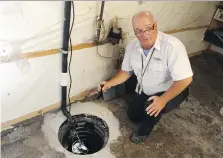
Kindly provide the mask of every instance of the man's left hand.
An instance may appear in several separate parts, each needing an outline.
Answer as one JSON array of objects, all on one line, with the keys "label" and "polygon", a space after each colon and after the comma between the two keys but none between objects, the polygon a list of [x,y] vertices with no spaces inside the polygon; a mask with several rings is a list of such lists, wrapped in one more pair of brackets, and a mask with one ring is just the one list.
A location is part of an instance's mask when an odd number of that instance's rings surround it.
[{"label": "man's left hand", "polygon": [[153,96],[149,98],[148,101],[153,100],[152,104],[151,104],[146,108],[147,114],[149,114],[151,116],[157,117],[158,115],[165,106],[166,105],[166,101],[161,97],[157,96]]}]

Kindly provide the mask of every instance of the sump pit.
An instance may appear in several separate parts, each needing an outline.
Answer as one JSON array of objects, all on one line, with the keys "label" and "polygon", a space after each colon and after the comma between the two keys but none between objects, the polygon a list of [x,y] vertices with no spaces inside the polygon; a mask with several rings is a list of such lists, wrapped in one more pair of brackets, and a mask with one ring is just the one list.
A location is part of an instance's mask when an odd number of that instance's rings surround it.
[{"label": "sump pit", "polygon": [[[61,125],[58,132],[58,138],[62,146],[67,150],[72,153],[82,155],[91,154],[95,153],[99,151],[107,144],[109,136],[109,129],[106,122],[100,118],[96,116],[87,114],[81,114],[72,116],[75,120],[77,122],[77,126],[74,131],[70,133],[70,128],[68,120],[64,121]],[[79,140],[81,140],[84,144],[86,146],[87,150],[83,151],[84,152],[76,151],[75,153],[74,148],[79,144]]]}]

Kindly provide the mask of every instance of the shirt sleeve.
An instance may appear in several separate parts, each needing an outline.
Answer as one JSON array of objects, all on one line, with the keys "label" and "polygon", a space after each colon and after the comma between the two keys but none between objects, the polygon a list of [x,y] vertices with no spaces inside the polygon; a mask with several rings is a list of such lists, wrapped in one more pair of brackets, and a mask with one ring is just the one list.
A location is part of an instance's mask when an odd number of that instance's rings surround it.
[{"label": "shirt sleeve", "polygon": [[122,64],[122,69],[121,67],[122,70],[127,72],[131,74],[133,71],[130,60],[131,58],[131,53],[130,46],[127,46],[126,49],[124,57]]},{"label": "shirt sleeve", "polygon": [[168,64],[169,70],[171,74],[172,79],[175,81],[182,80],[189,77],[193,76],[193,73],[187,52],[185,46],[182,44],[180,44],[177,48],[173,48],[173,49],[167,58],[168,58]]}]

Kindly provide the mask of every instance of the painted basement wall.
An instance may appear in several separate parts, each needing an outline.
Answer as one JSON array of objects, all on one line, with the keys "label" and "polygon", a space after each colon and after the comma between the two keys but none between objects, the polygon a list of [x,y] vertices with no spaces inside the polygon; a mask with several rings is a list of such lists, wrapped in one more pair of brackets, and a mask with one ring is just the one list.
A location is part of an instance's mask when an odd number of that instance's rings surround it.
[{"label": "painted basement wall", "polygon": [[[15,62],[2,63],[0,66],[1,97],[1,123],[26,115],[34,111],[40,110],[60,101],[60,86],[61,54],[55,54],[42,57],[34,58],[22,62],[22,66],[18,67]],[[13,52],[12,45],[23,53],[50,49],[61,48],[62,40],[63,2],[52,1],[44,2],[32,1],[34,2],[0,2],[0,53],[2,57]],[[168,31],[182,28],[195,27],[209,25],[212,17],[215,11],[215,6],[220,2],[146,2],[138,3],[137,1],[133,2],[116,2],[106,1],[104,17],[106,30],[111,23],[112,19],[116,16],[118,17],[118,23],[123,29],[124,33],[127,33],[124,45],[135,37],[132,31],[131,20],[132,15],[140,10],[149,10],[153,12],[158,21],[160,31]],[[98,56],[95,47],[74,51],[71,67],[73,80],[73,84],[71,92],[71,96],[77,95],[84,91],[95,87],[103,80],[108,79],[115,74],[113,63],[111,59],[104,59]],[[73,29],[72,36],[73,45],[90,42],[96,31],[95,18],[100,12],[100,2],[89,1],[75,2],[75,25]],[[189,54],[208,48],[206,44],[202,40],[206,28],[188,31],[175,33],[173,35],[179,38],[185,44]],[[113,47],[109,44],[99,47],[100,54],[111,56]],[[22,71],[22,68],[27,68]],[[23,41],[22,43],[17,41]]]}]

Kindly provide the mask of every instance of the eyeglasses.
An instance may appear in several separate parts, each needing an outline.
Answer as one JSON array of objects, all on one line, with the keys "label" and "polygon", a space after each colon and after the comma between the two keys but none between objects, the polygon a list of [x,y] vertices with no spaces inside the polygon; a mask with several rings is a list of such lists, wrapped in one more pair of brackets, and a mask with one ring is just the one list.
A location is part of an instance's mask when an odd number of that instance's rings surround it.
[{"label": "eyeglasses", "polygon": [[154,29],[154,23],[152,27],[149,27],[144,30],[141,30],[135,31],[135,35],[138,36],[142,36],[145,32],[147,34],[153,31]]}]

